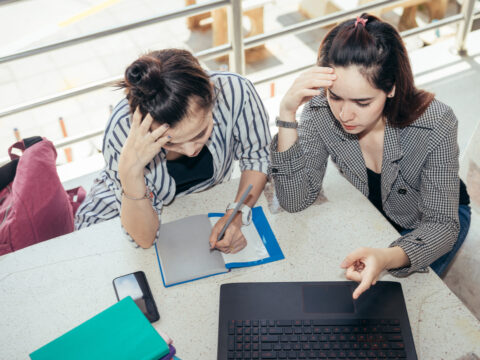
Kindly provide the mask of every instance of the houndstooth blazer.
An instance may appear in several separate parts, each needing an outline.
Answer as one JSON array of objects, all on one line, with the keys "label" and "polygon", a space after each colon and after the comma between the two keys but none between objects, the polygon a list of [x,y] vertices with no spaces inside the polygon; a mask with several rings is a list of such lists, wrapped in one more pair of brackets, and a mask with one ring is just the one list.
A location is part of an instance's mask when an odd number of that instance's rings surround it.
[{"label": "houndstooth blazer", "polygon": [[[384,149],[381,173],[381,189],[383,209],[390,218],[405,229],[416,229],[393,242],[390,247],[399,246],[405,251],[410,261],[410,266],[392,270],[392,275],[405,276],[414,271],[425,272],[430,264],[450,250],[457,239],[460,227],[458,216],[459,191],[457,129],[457,120],[451,108],[435,99],[423,114],[413,124],[401,129],[386,125],[384,139]],[[277,152],[277,134],[271,144],[271,163],[268,174],[273,178],[276,192],[280,205],[289,212],[301,211],[309,206],[316,200],[322,189],[322,183],[329,155],[344,177],[367,197],[369,192],[366,165],[356,136],[346,133],[331,112],[325,94],[321,94],[306,104],[302,113],[299,126],[299,140],[290,148],[283,152]]]}]

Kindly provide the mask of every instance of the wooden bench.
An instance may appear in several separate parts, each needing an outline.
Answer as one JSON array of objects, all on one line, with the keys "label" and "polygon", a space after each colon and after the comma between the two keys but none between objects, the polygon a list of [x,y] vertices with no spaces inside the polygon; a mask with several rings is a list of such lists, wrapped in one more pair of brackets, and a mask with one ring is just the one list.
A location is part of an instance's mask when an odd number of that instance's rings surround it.
[{"label": "wooden bench", "polygon": [[[212,28],[213,36],[213,45],[214,47],[228,43],[228,30],[227,9],[223,7],[215,9],[211,12],[195,15],[187,18],[187,25],[190,30],[194,31],[198,30],[203,31]],[[248,18],[250,25],[249,32],[244,34],[244,38],[264,33],[264,23],[263,19],[264,13],[264,5],[273,1],[269,0],[244,0],[242,3],[243,16]],[[253,62],[261,60],[268,56],[268,52],[264,44],[245,50],[245,58],[246,62]],[[220,62],[228,62],[228,55],[215,59]],[[185,0],[186,5],[192,5],[196,3],[196,0]]]},{"label": "wooden bench", "polygon": [[[444,18],[449,0],[407,0],[393,5],[387,5],[378,10],[369,11],[374,15],[379,16],[383,13],[390,11],[397,7],[403,7],[403,12],[400,19],[398,27],[400,31],[412,28],[417,27],[416,14],[417,6],[422,4],[426,5],[429,11],[430,20]],[[350,9],[363,5],[374,0],[301,0],[299,6],[299,11],[305,16],[309,18],[321,17],[334,12]]]}]

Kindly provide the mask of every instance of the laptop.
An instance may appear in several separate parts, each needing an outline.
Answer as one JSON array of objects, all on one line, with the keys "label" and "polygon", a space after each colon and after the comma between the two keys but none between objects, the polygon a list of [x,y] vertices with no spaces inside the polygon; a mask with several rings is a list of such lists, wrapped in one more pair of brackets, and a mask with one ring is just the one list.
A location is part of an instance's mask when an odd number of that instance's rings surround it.
[{"label": "laptop", "polygon": [[346,282],[293,282],[235,283],[222,285],[220,291],[219,333],[218,338],[218,360],[236,359],[404,359],[413,360],[417,358],[401,285],[397,282],[380,281],[354,301],[351,296],[358,283],[345,281]]}]

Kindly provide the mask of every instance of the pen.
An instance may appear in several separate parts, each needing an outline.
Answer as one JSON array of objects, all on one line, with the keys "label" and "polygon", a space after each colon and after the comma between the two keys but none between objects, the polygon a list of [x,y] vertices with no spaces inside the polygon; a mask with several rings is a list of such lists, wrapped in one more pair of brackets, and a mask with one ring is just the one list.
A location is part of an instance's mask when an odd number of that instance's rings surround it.
[{"label": "pen", "polygon": [[[220,241],[223,237],[226,230],[239,210],[240,208],[243,204],[246,198],[253,187],[250,183],[249,185],[242,195],[240,199],[235,207],[233,211],[230,215],[228,219],[217,238],[216,242]],[[214,245],[212,249],[215,247]]]}]

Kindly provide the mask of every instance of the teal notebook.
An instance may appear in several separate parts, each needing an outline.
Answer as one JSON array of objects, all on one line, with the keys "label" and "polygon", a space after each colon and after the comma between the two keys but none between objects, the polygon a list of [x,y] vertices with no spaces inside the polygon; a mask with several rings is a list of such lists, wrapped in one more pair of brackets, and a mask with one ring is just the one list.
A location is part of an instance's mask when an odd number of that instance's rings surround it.
[{"label": "teal notebook", "polygon": [[153,327],[134,302],[131,297],[127,297],[63,335],[30,354],[31,360],[79,360],[114,359],[119,360],[136,359],[148,359],[157,360],[169,353],[168,345]]}]

